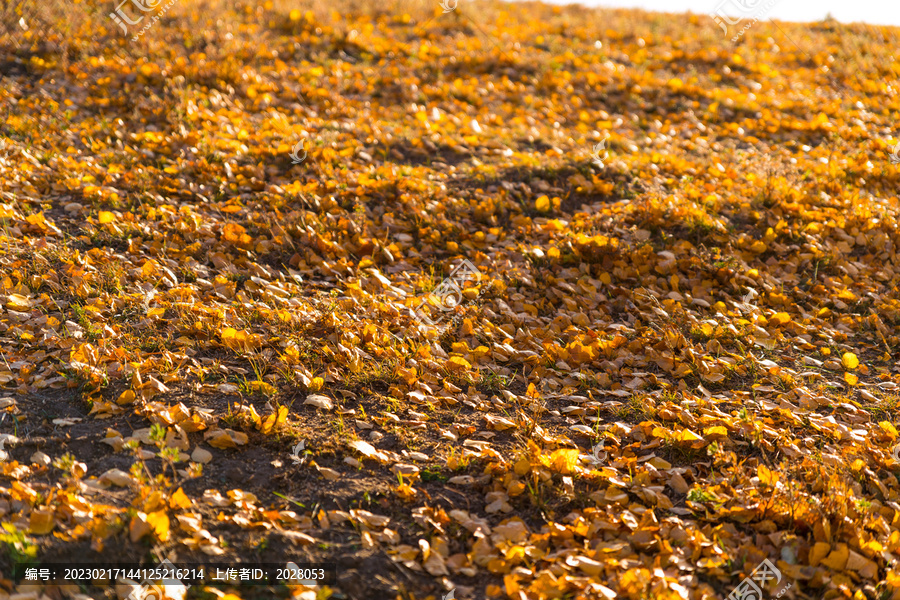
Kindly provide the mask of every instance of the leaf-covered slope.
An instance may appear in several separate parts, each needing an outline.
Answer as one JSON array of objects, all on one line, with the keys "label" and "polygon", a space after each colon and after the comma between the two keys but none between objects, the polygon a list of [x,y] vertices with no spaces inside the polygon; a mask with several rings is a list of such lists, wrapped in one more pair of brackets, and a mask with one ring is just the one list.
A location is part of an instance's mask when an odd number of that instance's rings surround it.
[{"label": "leaf-covered slope", "polygon": [[[324,587],[208,587],[251,599],[262,593],[311,597],[506,597],[724,598],[766,558],[781,574],[765,593],[788,598],[900,598],[900,515],[896,424],[900,311],[894,118],[897,114],[895,29],[823,24],[756,24],[734,45],[708,17],[463,1],[446,13],[437,3],[297,8],[270,3],[223,4],[182,0],[132,42],[95,3],[76,3],[72,19],[40,36],[36,26],[3,37],[0,284],[1,402],[0,504],[0,567],[35,562],[131,560],[333,562],[337,576]],[[459,301],[453,310],[439,310],[440,298]]]}]

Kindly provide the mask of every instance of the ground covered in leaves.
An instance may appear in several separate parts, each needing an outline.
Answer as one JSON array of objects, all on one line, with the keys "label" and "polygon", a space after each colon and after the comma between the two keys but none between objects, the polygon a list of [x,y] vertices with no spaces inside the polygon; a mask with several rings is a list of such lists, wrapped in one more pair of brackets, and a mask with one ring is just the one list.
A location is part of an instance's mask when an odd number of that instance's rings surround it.
[{"label": "ground covered in leaves", "polygon": [[[900,599],[900,461],[896,458],[900,328],[897,140],[891,137],[898,106],[893,29],[823,23],[801,25],[757,23],[733,44],[709,17],[462,1],[451,11],[432,3],[282,5],[181,0],[133,41],[108,16],[107,4],[70,1],[56,23],[26,12],[0,44],[0,386],[0,598],[124,598],[131,584],[48,587],[12,580],[12,566],[111,561],[319,562],[334,564],[334,579],[317,586],[191,585],[186,598],[442,598],[559,598],[700,599],[725,597],[766,558],[781,574],[764,592],[767,597],[872,600]],[[475,268],[441,311],[448,275],[460,264]]]}]

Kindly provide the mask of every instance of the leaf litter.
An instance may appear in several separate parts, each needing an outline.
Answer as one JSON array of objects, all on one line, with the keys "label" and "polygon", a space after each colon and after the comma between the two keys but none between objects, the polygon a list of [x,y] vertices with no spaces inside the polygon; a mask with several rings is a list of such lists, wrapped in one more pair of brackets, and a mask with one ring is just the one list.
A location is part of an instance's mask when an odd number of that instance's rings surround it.
[{"label": "leaf litter", "polygon": [[[0,566],[70,560],[332,562],[337,580],[321,587],[295,583],[266,593],[303,598],[463,598],[724,598],[766,558],[790,584],[786,598],[900,599],[898,409],[897,175],[889,144],[873,135],[892,128],[898,98],[878,65],[897,73],[881,37],[864,28],[756,23],[737,46],[712,38],[703,18],[489,2],[448,15],[432,4],[367,10],[289,9],[272,2],[205,9],[183,1],[135,43],[120,39],[113,21],[77,20],[67,35],[77,61],[60,51],[61,33],[42,41],[28,31],[3,53],[18,66],[4,78],[0,265],[0,386]],[[72,597],[126,597],[131,587],[57,588]],[[225,598],[255,597],[249,587],[213,585],[187,591]],[[43,591],[0,578],[0,597],[35,597]],[[790,37],[814,41],[812,55],[792,47]],[[847,35],[867,49],[848,56]]]}]

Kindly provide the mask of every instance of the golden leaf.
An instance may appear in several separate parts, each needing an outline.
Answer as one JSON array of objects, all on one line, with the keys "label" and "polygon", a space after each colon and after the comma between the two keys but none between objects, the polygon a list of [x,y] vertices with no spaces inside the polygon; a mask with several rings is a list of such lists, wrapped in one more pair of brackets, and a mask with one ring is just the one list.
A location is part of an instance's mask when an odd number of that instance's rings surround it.
[{"label": "golden leaf", "polygon": [[845,568],[849,559],[849,549],[847,545],[843,543],[839,543],[831,553],[825,558],[820,563],[836,571],[840,571]]},{"label": "golden leaf", "polygon": [[550,459],[550,464],[553,469],[562,474],[570,474],[574,472],[580,452],[576,449],[558,449],[551,454]]},{"label": "golden leaf", "polygon": [[849,370],[855,369],[860,365],[859,361],[857,357],[854,353],[850,352],[845,352],[842,356],[842,363],[845,368]]},{"label": "golden leaf", "polygon": [[29,532],[36,535],[44,535],[49,533],[55,528],[56,522],[54,511],[46,509],[37,509],[31,512],[29,520]]},{"label": "golden leaf", "polygon": [[158,511],[147,514],[146,520],[159,541],[164,542],[168,540],[170,531],[169,527],[170,523],[169,519],[165,511]]},{"label": "golden leaf", "polygon": [[169,504],[171,508],[179,508],[186,509],[191,507],[192,505],[191,501],[183,491],[184,490],[180,487],[169,497]]},{"label": "golden leaf", "polygon": [[471,368],[471,364],[463,358],[455,356],[450,358],[445,362],[445,366],[448,370],[455,371],[459,371],[466,370]]},{"label": "golden leaf", "polygon": [[761,483],[768,486],[774,486],[777,482],[779,478],[777,474],[772,472],[769,468],[764,465],[760,464],[757,468],[757,475]]},{"label": "golden leaf", "polygon": [[287,406],[279,406],[276,411],[266,417],[265,421],[263,421],[260,427],[260,431],[265,434],[272,432],[276,426],[280,425],[285,423],[289,412]]}]

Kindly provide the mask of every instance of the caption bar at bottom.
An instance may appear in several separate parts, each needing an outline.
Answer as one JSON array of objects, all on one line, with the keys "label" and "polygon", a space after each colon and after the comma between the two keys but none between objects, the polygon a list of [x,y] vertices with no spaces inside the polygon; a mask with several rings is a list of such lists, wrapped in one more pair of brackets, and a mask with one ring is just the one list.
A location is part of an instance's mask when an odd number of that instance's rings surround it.
[{"label": "caption bar at bottom", "polygon": [[36,566],[19,564],[14,566],[11,574],[14,581],[63,585],[68,584],[102,584],[126,579],[138,582],[145,581],[160,581],[164,584],[178,584],[191,585],[203,583],[220,583],[250,585],[302,584],[313,585],[334,583],[336,578],[336,565],[332,563],[304,563],[206,564],[176,564],[165,561],[157,565],[142,565],[134,563],[104,564],[66,563],[41,564]]}]

